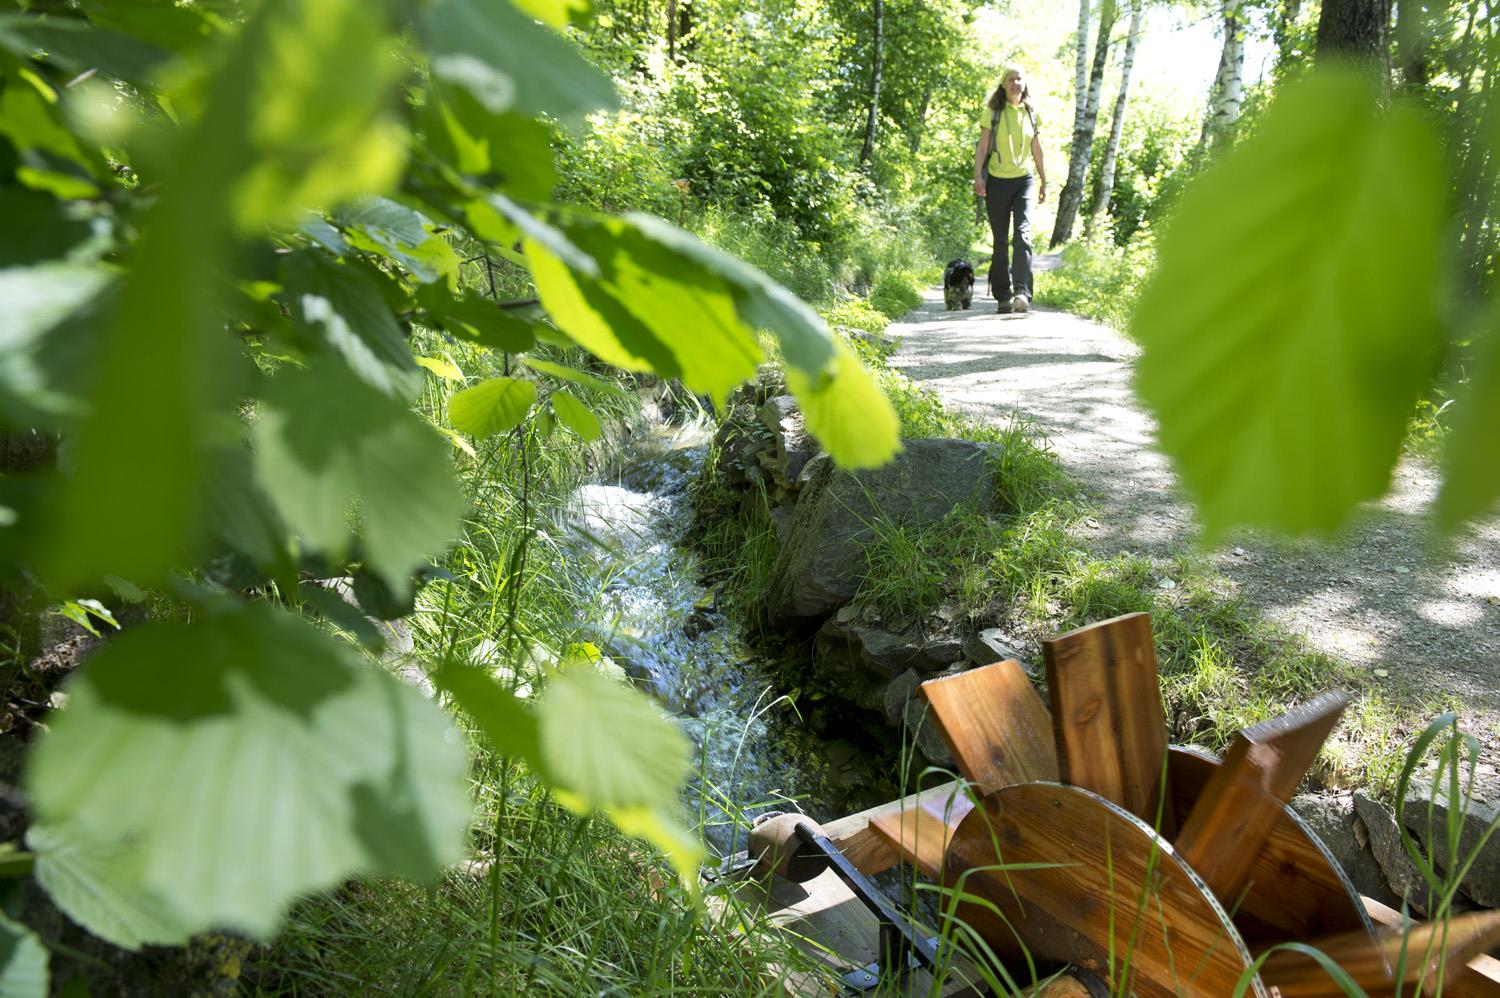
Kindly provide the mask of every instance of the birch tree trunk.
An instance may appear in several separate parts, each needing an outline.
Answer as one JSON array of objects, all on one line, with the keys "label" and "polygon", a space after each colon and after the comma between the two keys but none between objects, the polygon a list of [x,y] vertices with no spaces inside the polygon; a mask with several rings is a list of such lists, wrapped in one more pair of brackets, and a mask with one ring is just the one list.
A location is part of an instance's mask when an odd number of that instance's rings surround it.
[{"label": "birch tree trunk", "polygon": [[1073,128],[1077,130],[1083,118],[1086,103],[1089,61],[1088,31],[1090,22],[1091,0],[1080,0],[1077,34],[1077,49],[1075,59],[1075,114]]},{"label": "birch tree trunk", "polygon": [[1144,0],[1132,0],[1131,22],[1121,65],[1121,76],[1118,94],[1113,108],[1111,128],[1101,165],[1096,196],[1092,207],[1085,220],[1085,237],[1090,236],[1098,220],[1107,209],[1114,183],[1119,145],[1121,140],[1129,86],[1137,47],[1142,30],[1145,8]]},{"label": "birch tree trunk", "polygon": [[1081,120],[1075,124],[1069,156],[1068,178],[1058,201],[1058,209],[1051,244],[1054,248],[1071,239],[1073,226],[1083,200],[1085,175],[1091,155],[1103,76],[1107,64],[1110,36],[1117,18],[1118,9],[1114,0],[1102,0],[1086,103]]},{"label": "birch tree trunk", "polygon": [[1243,67],[1245,54],[1241,0],[1221,0],[1223,41],[1220,63],[1213,86],[1199,146],[1207,145],[1216,149],[1231,135],[1239,115],[1243,98]]},{"label": "birch tree trunk", "polygon": [[922,98],[910,140],[910,150],[914,155],[920,150],[926,119],[930,109],[933,90],[932,84],[928,83],[924,88]]},{"label": "birch tree trunk", "polygon": [[882,71],[883,41],[883,21],[884,5],[883,0],[874,0],[873,9],[873,51],[869,109],[864,141],[859,160],[861,167],[872,159],[876,138]]}]

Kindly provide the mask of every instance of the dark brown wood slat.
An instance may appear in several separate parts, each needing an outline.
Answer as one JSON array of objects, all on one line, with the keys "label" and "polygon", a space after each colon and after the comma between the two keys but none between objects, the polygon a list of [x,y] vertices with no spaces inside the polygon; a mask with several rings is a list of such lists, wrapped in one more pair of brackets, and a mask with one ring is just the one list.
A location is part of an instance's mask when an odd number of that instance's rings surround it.
[{"label": "dark brown wood slat", "polygon": [[1175,841],[1176,849],[1226,905],[1235,906],[1265,841],[1350,700],[1344,693],[1327,693],[1282,716],[1241,730],[1196,802]]},{"label": "dark brown wood slat", "polygon": [[[1362,914],[1362,899],[1338,869],[1335,862],[1289,806],[1283,806],[1262,847],[1255,856],[1246,889],[1227,905],[1240,932],[1251,945],[1361,930],[1371,932],[1370,922]],[[1170,786],[1179,820],[1185,820],[1218,768],[1218,760],[1203,750],[1173,746],[1169,751]]]},{"label": "dark brown wood slat", "polygon": [[[1060,777],[1064,782],[1083,787],[1117,803],[1153,826],[1157,823],[1167,745],[1150,614],[1136,613],[1093,624],[1042,642]],[[1162,830],[1170,836],[1174,817],[1168,808],[1161,813]]]},{"label": "dark brown wood slat", "polygon": [[[1500,941],[1500,911],[1480,911],[1452,917],[1445,928],[1439,923],[1424,923],[1411,927],[1403,939],[1402,932],[1387,932],[1375,939],[1363,932],[1303,941],[1332,958],[1364,989],[1374,995],[1389,993],[1398,983],[1394,972],[1403,946],[1406,952],[1405,971],[1399,984],[1414,985],[1421,981],[1424,990],[1435,989],[1439,966],[1443,966],[1445,984],[1462,976],[1466,963]],[[1267,985],[1278,989],[1284,998],[1315,998],[1344,995],[1344,991],[1311,956],[1283,949],[1269,955],[1259,974]]]},{"label": "dark brown wood slat", "polygon": [[924,682],[920,688],[931,709],[942,736],[954,756],[960,773],[987,792],[1013,784],[1059,778],[1050,715],[1018,661],[1008,660]]}]

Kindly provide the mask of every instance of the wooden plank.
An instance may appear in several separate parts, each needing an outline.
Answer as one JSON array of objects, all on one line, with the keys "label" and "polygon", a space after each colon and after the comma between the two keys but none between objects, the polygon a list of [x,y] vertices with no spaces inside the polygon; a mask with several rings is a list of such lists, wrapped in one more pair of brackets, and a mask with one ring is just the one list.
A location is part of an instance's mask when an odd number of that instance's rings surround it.
[{"label": "wooden plank", "polygon": [[[1372,931],[1357,892],[1324,846],[1289,806],[1282,805],[1261,849],[1255,854],[1246,888],[1234,901],[1225,903],[1242,935],[1251,944],[1336,934],[1357,930]],[[1210,754],[1197,748],[1174,747],[1169,750],[1170,789],[1179,819],[1186,817],[1214,775],[1219,761]]]},{"label": "wooden plank", "polygon": [[[1023,952],[1040,964],[1067,964],[1086,969],[1108,985],[1112,994],[1134,994],[1144,998],[1231,995],[1251,956],[1223,907],[1163,838],[1118,805],[1081,788],[1049,783],[1027,783],[988,794],[960,824],[945,858],[942,882],[984,902],[961,901],[957,912],[1008,964],[1021,969]],[[1267,996],[1259,981],[1252,981],[1247,995]]]},{"label": "wooden plank", "polygon": [[1238,732],[1230,748],[1198,798],[1175,841],[1176,849],[1226,905],[1235,905],[1248,880],[1264,843],[1349,701],[1343,693],[1327,693],[1297,709]]},{"label": "wooden plank", "polygon": [[915,866],[930,878],[939,879],[945,851],[960,821],[974,806],[966,794],[957,797],[923,801],[916,806],[893,813],[885,813],[870,817],[870,828],[886,838],[896,850],[903,860]]},{"label": "wooden plank", "polygon": [[[1063,781],[1094,792],[1118,804],[1152,826],[1156,825],[1168,745],[1149,613],[1136,613],[1094,624],[1042,642],[1050,698],[1059,773]],[[1171,836],[1174,817],[1168,808],[1161,813],[1162,830]]]},{"label": "wooden plank", "polygon": [[895,866],[901,857],[888,838],[870,827],[871,818],[887,814],[894,814],[926,802],[938,802],[939,806],[949,800],[967,796],[964,781],[951,781],[823,824],[826,835],[859,871],[867,875],[874,875]]},{"label": "wooden plank", "polygon": [[[1463,972],[1453,974],[1450,980],[1445,980],[1443,993],[1450,998],[1500,998],[1500,960],[1485,954],[1479,954],[1468,961]],[[1401,929],[1404,923],[1400,912],[1382,903],[1366,897],[1361,897],[1363,904],[1369,916],[1376,924],[1386,928]]]},{"label": "wooden plank", "polygon": [[[1439,969],[1443,968],[1444,990],[1471,959],[1500,941],[1500,911],[1479,911],[1452,917],[1446,924],[1426,923],[1413,925],[1403,934],[1399,929],[1388,930],[1376,939],[1362,932],[1304,941],[1336,961],[1364,990],[1377,994],[1388,993],[1399,983],[1435,990]],[[1265,984],[1277,988],[1284,998],[1315,998],[1344,995],[1344,991],[1311,956],[1283,949],[1270,954],[1259,973]],[[1398,982],[1395,972],[1403,948],[1405,952],[1405,971]]]},{"label": "wooden plank", "polygon": [[[778,878],[744,883],[729,900],[711,893],[707,901],[721,923],[720,932],[731,934],[784,931],[813,963],[823,965],[824,973],[798,972],[784,966],[767,968],[789,996],[830,996],[830,976],[876,961],[879,950],[878,921],[831,869],[801,884]],[[967,962],[954,960],[934,993],[934,978],[924,970],[907,974],[898,989],[879,993],[928,998],[934,994],[947,998],[977,998],[981,991],[974,985],[981,979]]]},{"label": "wooden plank", "polygon": [[1008,660],[925,682],[920,687],[938,723],[940,733],[953,754],[960,773],[987,792],[1018,783],[1058,779],[1058,768],[1050,715],[1018,661]]}]

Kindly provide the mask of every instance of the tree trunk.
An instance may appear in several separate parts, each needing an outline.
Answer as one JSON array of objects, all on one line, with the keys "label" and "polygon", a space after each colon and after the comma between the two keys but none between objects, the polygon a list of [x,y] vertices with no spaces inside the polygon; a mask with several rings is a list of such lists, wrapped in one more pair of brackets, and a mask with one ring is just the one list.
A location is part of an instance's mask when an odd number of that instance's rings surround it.
[{"label": "tree trunk", "polygon": [[933,85],[929,82],[924,88],[922,98],[911,135],[910,148],[913,154],[919,152],[924,131],[926,118],[929,112],[933,89]]},{"label": "tree trunk", "polygon": [[1243,97],[1244,27],[1240,0],[1222,0],[1223,34],[1224,38],[1219,66],[1211,93],[1211,100],[1206,116],[1200,142],[1216,149],[1229,138],[1238,119]]},{"label": "tree trunk", "polygon": [[1277,66],[1287,65],[1293,58],[1292,40],[1294,28],[1301,11],[1301,0],[1285,0],[1273,31],[1273,37],[1277,50]]},{"label": "tree trunk", "polygon": [[1076,133],[1083,118],[1086,103],[1089,60],[1088,32],[1090,18],[1091,0],[1080,0],[1077,34],[1077,49],[1075,59],[1075,113],[1073,127]]},{"label": "tree trunk", "polygon": [[1081,120],[1075,124],[1069,156],[1069,168],[1067,180],[1058,201],[1058,210],[1051,245],[1055,248],[1071,238],[1073,225],[1083,200],[1085,175],[1091,155],[1103,76],[1107,64],[1110,36],[1116,20],[1117,10],[1115,0],[1102,0],[1087,99]]},{"label": "tree trunk", "polygon": [[1396,0],[1396,37],[1397,55],[1404,85],[1413,90],[1420,90],[1429,83],[1430,70],[1428,58],[1433,12],[1429,12],[1422,0]]},{"label": "tree trunk", "polygon": [[1376,64],[1383,69],[1388,69],[1387,28],[1390,13],[1389,0],[1324,0],[1320,14],[1316,38],[1316,56],[1320,61],[1333,57],[1345,57]]},{"label": "tree trunk", "polygon": [[1119,146],[1122,134],[1129,86],[1137,47],[1142,30],[1145,5],[1144,0],[1132,0],[1131,22],[1121,66],[1121,76],[1119,89],[1113,110],[1110,134],[1103,157],[1095,200],[1091,210],[1085,220],[1085,237],[1090,236],[1098,220],[1107,209],[1113,188]]},{"label": "tree trunk", "polygon": [[873,51],[869,110],[863,146],[858,160],[862,166],[872,159],[876,138],[882,71],[883,39],[883,21],[884,5],[883,0],[874,0],[873,9]]},{"label": "tree trunk", "polygon": [[676,52],[678,0],[667,0],[667,29],[668,57],[670,62],[676,63]]}]

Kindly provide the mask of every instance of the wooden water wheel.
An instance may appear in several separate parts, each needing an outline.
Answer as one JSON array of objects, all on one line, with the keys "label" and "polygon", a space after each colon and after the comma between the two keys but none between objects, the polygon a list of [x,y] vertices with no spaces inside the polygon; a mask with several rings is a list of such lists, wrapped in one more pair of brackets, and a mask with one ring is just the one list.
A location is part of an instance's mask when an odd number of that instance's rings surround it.
[{"label": "wooden water wheel", "polygon": [[[864,874],[907,861],[954,892],[957,916],[1003,964],[1016,968],[1065,965],[1104,983],[1110,994],[1230,996],[1258,954],[1287,942],[1309,944],[1329,955],[1370,994],[1393,993],[1398,983],[1430,986],[1442,964],[1447,995],[1500,995],[1500,975],[1482,951],[1500,942],[1500,912],[1460,915],[1441,927],[1376,928],[1362,899],[1323,844],[1287,804],[1347,702],[1341,694],[1328,694],[1283,717],[1243,730],[1221,760],[1198,750],[1168,747],[1149,615],[1133,613],[1043,642],[1050,704],[1044,704],[1017,662],[1007,661],[927,682],[921,689],[965,780],[829,824],[828,836]],[[1280,948],[1249,978],[1247,995],[1342,995],[1342,989],[1316,960],[1297,948]],[[1427,945],[1440,932],[1445,946]]]}]

